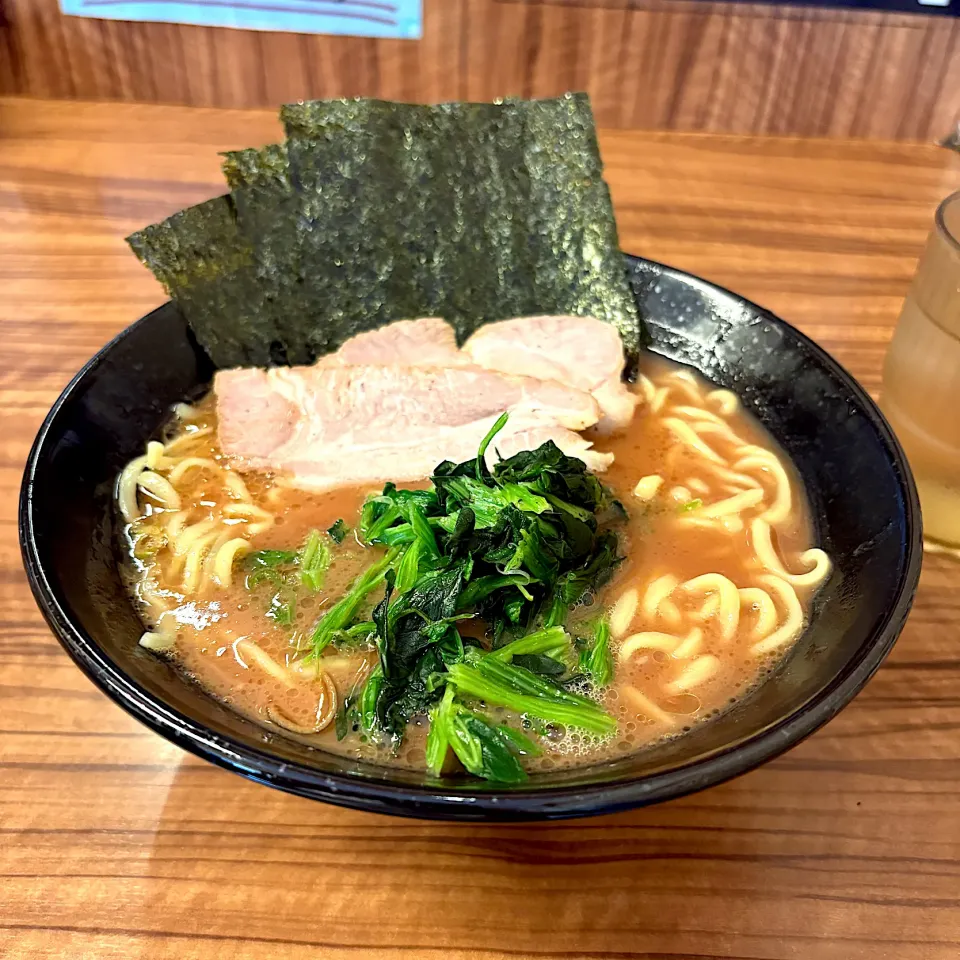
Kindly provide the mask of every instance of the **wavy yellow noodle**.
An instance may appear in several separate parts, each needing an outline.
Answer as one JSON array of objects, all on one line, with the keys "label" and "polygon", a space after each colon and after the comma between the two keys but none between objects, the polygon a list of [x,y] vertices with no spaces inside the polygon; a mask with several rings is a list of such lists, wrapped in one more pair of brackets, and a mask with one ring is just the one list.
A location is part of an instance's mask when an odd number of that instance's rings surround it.
[{"label": "wavy yellow noodle", "polygon": [[710,519],[723,517],[733,514],[738,514],[759,504],[763,498],[763,490],[748,490],[712,504],[704,505],[697,510],[698,516]]},{"label": "wavy yellow noodle", "polygon": [[233,538],[228,540],[216,551],[214,563],[213,574],[219,584],[224,587],[230,587],[232,583],[232,573],[235,560],[249,552],[252,548],[248,541],[242,538]]},{"label": "wavy yellow noodle", "polygon": [[[119,511],[126,525],[141,575],[136,592],[144,607],[145,620],[154,625],[141,636],[141,646],[159,652],[169,651],[175,646],[178,632],[170,600],[158,596],[158,577],[166,584],[178,583],[183,595],[202,593],[212,584],[222,587],[231,586],[235,561],[252,548],[248,540],[274,523],[274,517],[258,507],[233,517],[218,508],[220,500],[208,482],[202,490],[192,490],[195,471],[206,471],[214,484],[220,481],[224,495],[234,503],[254,505],[243,479],[219,463],[214,454],[213,427],[196,422],[197,409],[183,403],[173,410],[181,423],[179,435],[165,443],[154,440],[147,442],[144,455],[133,458],[118,475],[115,493]],[[248,656],[263,661],[254,647],[246,647]]]},{"label": "wavy yellow noodle", "polygon": [[656,413],[660,412],[669,394],[669,387],[661,387],[656,390],[650,404],[651,412]]},{"label": "wavy yellow noodle", "polygon": [[796,593],[791,585],[779,577],[768,575],[758,579],[762,586],[766,586],[778,599],[786,614],[786,619],[780,627],[751,646],[751,653],[756,656],[765,655],[782,647],[796,639],[802,631],[804,624],[803,610]]},{"label": "wavy yellow noodle", "polygon": [[676,405],[671,408],[671,412],[677,415],[696,420],[703,420],[718,424],[725,424],[725,421],[718,415],[703,407],[686,405]]},{"label": "wavy yellow noodle", "polygon": [[719,464],[709,463],[703,465],[705,469],[712,473],[720,479],[724,480],[736,487],[744,487],[748,489],[756,489],[763,490],[763,486],[756,478],[744,473],[735,471]]},{"label": "wavy yellow noodle", "polygon": [[779,459],[773,452],[757,446],[751,446],[740,449],[741,458],[733,464],[735,471],[758,470],[768,473],[775,483],[774,503],[761,515],[767,522],[774,525],[783,522],[789,516],[792,506],[792,495],[790,481],[785,469]]},{"label": "wavy yellow noodle", "polygon": [[247,659],[258,666],[265,672],[279,681],[292,688],[296,686],[296,682],[291,676],[288,670],[273,659],[256,643],[246,638],[240,638],[233,645],[235,658],[239,664],[245,668],[249,669]]},{"label": "wavy yellow noodle", "polygon": [[698,627],[694,627],[683,640],[679,646],[674,650],[672,656],[677,659],[685,659],[694,656],[698,653],[703,641],[703,631]]},{"label": "wavy yellow noodle", "polygon": [[665,417],[662,421],[663,425],[683,444],[688,448],[700,454],[708,460],[721,465],[726,465],[727,461],[700,437],[689,424],[678,418],[672,417]]},{"label": "wavy yellow noodle", "polygon": [[137,495],[137,482],[147,463],[147,457],[143,455],[132,460],[122,470],[117,482],[116,497],[119,508],[124,519],[128,523],[132,523],[141,516],[140,508]]},{"label": "wavy yellow noodle", "polygon": [[665,378],[671,382],[671,387],[680,391],[692,404],[698,405],[703,401],[694,375],[684,370],[672,372]]},{"label": "wavy yellow noodle", "polygon": [[776,607],[767,592],[758,587],[739,588],[739,594],[741,605],[741,612],[745,609],[756,614],[756,620],[750,635],[752,639],[765,638],[776,629],[778,618]]},{"label": "wavy yellow noodle", "polygon": [[165,456],[170,457],[178,455],[185,448],[189,448],[199,439],[211,436],[213,433],[213,427],[204,427],[191,432],[187,432],[171,440],[165,444]]},{"label": "wavy yellow noodle", "polygon": [[666,574],[651,581],[645,591],[641,605],[641,611],[647,621],[654,621],[660,613],[661,604],[676,588],[679,584],[679,579],[671,574]]},{"label": "wavy yellow noodle", "polygon": [[176,461],[176,465],[172,467],[168,475],[169,481],[173,484],[179,484],[183,479],[186,474],[195,469],[203,469],[213,472],[218,472],[223,469],[212,458],[198,457],[185,457]]},{"label": "wavy yellow noodle", "polygon": [[737,411],[740,405],[739,397],[731,391],[723,389],[716,389],[707,393],[704,399],[706,402],[714,404],[723,416],[729,417]]},{"label": "wavy yellow noodle", "polygon": [[666,685],[665,690],[670,695],[677,695],[688,691],[701,685],[717,673],[720,668],[720,661],[715,655],[705,654],[691,661],[674,681]]},{"label": "wavy yellow noodle", "polygon": [[645,403],[650,404],[656,393],[656,388],[651,379],[644,374],[639,374],[637,381],[638,389]]},{"label": "wavy yellow noodle", "polygon": [[736,447],[744,445],[743,439],[736,434],[728,424],[722,421],[718,423],[701,421],[693,425],[693,428],[699,436],[708,435],[717,436]]},{"label": "wavy yellow noodle", "polygon": [[676,723],[675,718],[658,706],[634,686],[627,684],[621,690],[621,694],[630,704],[638,715],[642,715],[652,721],[672,726]]},{"label": "wavy yellow noodle", "polygon": [[624,639],[618,652],[618,656],[621,661],[625,661],[641,650],[653,650],[667,653],[672,655],[679,645],[683,642],[681,638],[673,635],[655,631],[647,631],[635,634]]},{"label": "wavy yellow noodle", "polygon": [[751,543],[758,558],[766,569],[795,587],[805,587],[820,586],[829,574],[831,569],[831,563],[827,554],[819,548],[810,549],[799,554],[798,559],[800,563],[809,568],[806,572],[798,574],[788,572],[777,554],[772,542],[772,530],[767,520],[757,517],[750,524]]},{"label": "wavy yellow noodle", "polygon": [[629,627],[636,613],[639,600],[639,595],[637,589],[629,588],[615,602],[610,611],[608,618],[608,624],[611,636],[616,639],[623,635]]},{"label": "wavy yellow noodle", "polygon": [[268,718],[277,725],[300,735],[308,736],[320,733],[333,721],[336,715],[338,702],[336,687],[332,680],[325,672],[321,672],[318,677],[323,687],[323,691],[317,705],[314,724],[308,725],[300,724],[293,720],[276,704],[268,704],[266,711]]},{"label": "wavy yellow noodle", "polygon": [[165,449],[164,444],[157,441],[149,441],[146,446],[147,467],[152,470],[156,470],[163,465]]},{"label": "wavy yellow noodle", "polygon": [[252,502],[252,498],[246,485],[240,476],[233,471],[225,469],[223,473],[223,477],[225,485],[230,495],[239,500],[246,502]]},{"label": "wavy yellow noodle", "polygon": [[681,585],[681,589],[691,594],[716,593],[719,602],[716,616],[720,626],[721,637],[728,642],[735,636],[739,622],[740,602],[736,586],[730,579],[717,573],[711,573],[692,578]]},{"label": "wavy yellow noodle", "polygon": [[147,469],[141,472],[137,480],[138,489],[142,490],[160,502],[165,508],[175,510],[181,507],[181,497],[172,484],[165,477],[151,470]]}]

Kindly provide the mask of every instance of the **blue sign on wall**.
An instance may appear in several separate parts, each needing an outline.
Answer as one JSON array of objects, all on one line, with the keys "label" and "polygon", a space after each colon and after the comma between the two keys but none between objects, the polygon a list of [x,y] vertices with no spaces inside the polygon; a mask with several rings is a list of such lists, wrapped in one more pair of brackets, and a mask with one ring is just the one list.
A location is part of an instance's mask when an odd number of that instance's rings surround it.
[{"label": "blue sign on wall", "polygon": [[60,0],[64,14],[115,20],[165,22],[261,30],[418,39],[422,31],[422,15],[421,0]]}]

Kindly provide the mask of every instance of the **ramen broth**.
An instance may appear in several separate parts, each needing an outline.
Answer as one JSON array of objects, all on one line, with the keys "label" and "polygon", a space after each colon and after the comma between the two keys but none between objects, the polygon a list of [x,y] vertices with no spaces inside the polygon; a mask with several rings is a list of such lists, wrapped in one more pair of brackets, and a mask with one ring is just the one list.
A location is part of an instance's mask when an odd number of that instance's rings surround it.
[{"label": "ramen broth", "polygon": [[[596,763],[680,734],[720,712],[754,686],[789,649],[803,628],[812,595],[829,571],[829,560],[814,547],[807,503],[793,467],[761,427],[727,391],[719,391],[681,366],[647,355],[636,389],[642,400],[630,428],[619,437],[594,437],[597,448],[615,454],[615,462],[602,477],[626,508],[628,518],[618,530],[624,561],[611,581],[572,612],[568,627],[607,610],[615,670],[612,684],[594,694],[617,720],[617,733],[604,739],[561,728],[534,730],[544,754],[524,764],[531,770]],[[319,619],[383,549],[362,546],[353,531],[364,499],[374,490],[347,488],[316,496],[285,486],[282,477],[251,473],[230,475],[219,458],[212,400],[182,411],[165,447],[153,446],[144,462],[147,471],[174,487],[181,515],[176,532],[201,530],[176,556],[170,546],[150,539],[149,527],[171,509],[170,491],[151,477],[140,481],[135,504],[121,479],[121,507],[139,538],[131,551],[130,582],[151,627],[145,644],[168,650],[186,672],[235,710],[285,734],[333,752],[423,770],[426,723],[421,717],[410,724],[399,753],[392,754],[354,730],[338,741],[333,722],[313,735],[319,716],[360,686],[378,660],[374,650],[326,650],[320,662],[335,691],[317,685],[315,673],[286,668],[297,664]],[[321,592],[299,596],[289,624],[268,618],[272,585],[246,588],[242,557],[251,549],[295,550],[314,529],[325,531],[341,518],[351,531],[335,546]],[[483,625],[470,621],[461,629],[482,637]],[[375,591],[365,611],[382,598],[383,588]]]}]

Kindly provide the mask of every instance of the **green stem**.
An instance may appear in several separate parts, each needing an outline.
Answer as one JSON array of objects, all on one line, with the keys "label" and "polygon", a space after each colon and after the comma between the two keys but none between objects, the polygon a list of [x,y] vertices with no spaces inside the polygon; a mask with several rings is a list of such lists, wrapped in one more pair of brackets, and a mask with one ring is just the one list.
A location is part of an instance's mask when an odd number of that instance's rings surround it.
[{"label": "green stem", "polygon": [[521,715],[529,715],[544,721],[580,728],[589,732],[604,735],[611,733],[616,729],[616,720],[591,701],[577,703],[549,701],[535,695],[519,693],[502,681],[482,674],[473,666],[466,664],[453,664],[448,668],[449,674],[448,686],[452,683],[461,693],[513,711]]},{"label": "green stem", "polygon": [[331,607],[317,625],[311,637],[312,651],[310,656],[317,657],[331,641],[337,631],[341,630],[350,622],[365,599],[384,579],[386,573],[401,552],[399,548],[392,548],[377,562],[357,577],[347,594]]},{"label": "green stem", "polygon": [[529,634],[492,651],[486,656],[508,663],[517,655],[545,655],[561,660],[570,650],[570,639],[563,627],[557,626],[552,626]]}]

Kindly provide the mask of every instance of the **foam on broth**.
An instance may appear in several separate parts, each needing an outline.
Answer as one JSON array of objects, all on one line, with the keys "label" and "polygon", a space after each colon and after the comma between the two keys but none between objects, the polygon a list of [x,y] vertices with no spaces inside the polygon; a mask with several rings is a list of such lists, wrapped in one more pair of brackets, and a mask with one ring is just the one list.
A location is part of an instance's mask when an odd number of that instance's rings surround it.
[{"label": "foam on broth", "polygon": [[[615,453],[615,462],[603,478],[627,507],[628,519],[620,532],[625,561],[601,594],[571,616],[587,618],[610,606],[616,673],[612,685],[597,695],[618,720],[618,734],[602,742],[572,730],[547,730],[541,739],[545,755],[527,764],[531,770],[590,764],[641,749],[664,738],[679,735],[721,711],[756,684],[796,641],[814,592],[828,569],[826,558],[813,549],[808,505],[796,473],[765,431],[727,394],[673,363],[647,355],[637,389],[644,396],[631,427],[621,437],[594,438],[598,448]],[[254,549],[295,550],[313,529],[326,530],[339,518],[354,528],[364,498],[375,490],[347,488],[316,496],[283,486],[282,478],[242,473],[244,499],[225,482],[216,442],[214,406],[207,399],[175,426],[171,439],[182,437],[191,457],[216,465],[181,469],[175,484],[181,511],[190,509],[183,529],[208,522],[207,552],[196,559],[173,558],[168,548],[131,558],[130,583],[150,624],[162,617],[180,667],[231,707],[271,728],[270,711],[277,708],[289,719],[309,728],[319,708],[316,682],[280,680],[251,659],[243,641],[252,639],[276,664],[289,664],[322,614],[381,551],[361,545],[351,532],[336,550],[321,593],[299,599],[292,624],[281,625],[265,617],[270,587],[248,591],[239,572],[225,588],[201,576],[213,569],[215,551],[243,536]],[[388,754],[355,732],[338,742],[333,724],[304,741],[335,753],[423,770],[425,722],[412,722],[399,755]],[[322,662],[341,699],[365,678],[377,659],[374,652],[339,653],[329,648]],[[163,518],[163,487],[139,493],[140,525]],[[153,450],[158,474],[175,475],[158,451]],[[201,584],[184,589],[188,574]]]}]

